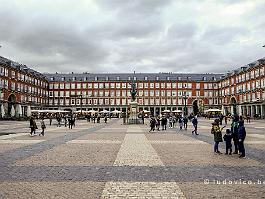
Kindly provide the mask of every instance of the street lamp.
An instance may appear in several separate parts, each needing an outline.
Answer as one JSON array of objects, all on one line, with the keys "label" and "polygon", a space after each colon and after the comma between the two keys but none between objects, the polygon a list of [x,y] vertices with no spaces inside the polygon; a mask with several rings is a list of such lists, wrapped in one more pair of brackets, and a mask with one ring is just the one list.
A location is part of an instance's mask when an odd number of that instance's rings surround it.
[{"label": "street lamp", "polygon": [[184,100],[184,116],[187,116],[187,102],[188,96],[186,95],[186,91],[185,94],[183,98]]}]

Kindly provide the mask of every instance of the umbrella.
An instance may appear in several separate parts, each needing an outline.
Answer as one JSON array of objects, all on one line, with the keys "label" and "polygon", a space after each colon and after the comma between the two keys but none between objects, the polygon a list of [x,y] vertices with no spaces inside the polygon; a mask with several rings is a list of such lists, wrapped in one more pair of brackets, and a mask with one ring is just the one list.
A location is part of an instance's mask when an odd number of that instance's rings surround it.
[{"label": "umbrella", "polygon": [[143,110],[144,113],[149,113],[151,112],[147,110]]},{"label": "umbrella", "polygon": [[115,110],[110,112],[116,114],[123,112],[122,111],[116,110]]},{"label": "umbrella", "polygon": [[27,117],[30,117],[31,115],[31,107],[29,105],[27,108]]},{"label": "umbrella", "polygon": [[217,109],[209,109],[204,112],[221,112],[223,110]]},{"label": "umbrella", "polygon": [[175,111],[171,111],[174,113],[182,113],[182,110],[173,110]]},{"label": "umbrella", "polygon": [[109,113],[109,111],[105,110],[101,111],[99,112],[101,113]]},{"label": "umbrella", "polygon": [[90,110],[86,112],[90,113],[94,113],[99,112],[94,110]]},{"label": "umbrella", "polygon": [[12,105],[10,115],[11,113],[11,117],[14,117],[15,115],[15,110],[14,105]]},{"label": "umbrella", "polygon": [[5,116],[5,112],[3,104],[1,106],[1,117],[3,118]]}]

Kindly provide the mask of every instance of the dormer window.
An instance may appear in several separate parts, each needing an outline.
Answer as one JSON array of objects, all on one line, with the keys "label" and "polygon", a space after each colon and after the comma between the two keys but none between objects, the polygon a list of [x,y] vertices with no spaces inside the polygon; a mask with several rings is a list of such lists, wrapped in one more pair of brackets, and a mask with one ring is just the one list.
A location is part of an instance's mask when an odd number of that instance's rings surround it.
[{"label": "dormer window", "polygon": [[117,75],[116,80],[120,80],[120,77],[118,76]]},{"label": "dormer window", "polygon": [[182,78],[180,77],[178,77],[178,80],[182,80]]},{"label": "dormer window", "polygon": [[159,79],[158,75],[156,78],[157,82]]},{"label": "dormer window", "polygon": [[108,75],[107,77],[106,75],[106,81],[110,80],[109,79]]},{"label": "dormer window", "polygon": [[138,79],[134,76],[133,79],[136,80]]},{"label": "dormer window", "polygon": [[65,77],[62,77],[61,80],[64,81],[65,81]]},{"label": "dormer window", "polygon": [[206,77],[203,77],[203,81],[206,81]]},{"label": "dormer window", "polygon": [[96,82],[98,79],[98,77],[96,75],[94,79]]},{"label": "dormer window", "polygon": [[76,77],[72,77],[72,81],[75,81],[76,79]]},{"label": "dormer window", "polygon": [[50,80],[53,81],[54,81],[54,77],[51,77]]},{"label": "dormer window", "polygon": [[167,77],[167,80],[170,80],[170,77]]},{"label": "dormer window", "polygon": [[148,80],[148,77],[144,77],[144,80]]}]

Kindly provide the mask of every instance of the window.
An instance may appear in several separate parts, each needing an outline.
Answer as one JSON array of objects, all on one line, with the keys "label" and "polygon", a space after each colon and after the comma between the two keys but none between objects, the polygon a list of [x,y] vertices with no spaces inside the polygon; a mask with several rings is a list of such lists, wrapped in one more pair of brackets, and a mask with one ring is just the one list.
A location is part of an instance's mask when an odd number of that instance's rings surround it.
[{"label": "window", "polygon": [[144,80],[148,80],[148,77],[144,77]]}]

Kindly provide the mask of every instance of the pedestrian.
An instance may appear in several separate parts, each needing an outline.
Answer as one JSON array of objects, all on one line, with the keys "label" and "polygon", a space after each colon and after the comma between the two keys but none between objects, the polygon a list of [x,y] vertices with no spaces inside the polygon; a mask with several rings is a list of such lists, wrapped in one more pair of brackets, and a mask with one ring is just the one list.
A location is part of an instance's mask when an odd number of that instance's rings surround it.
[{"label": "pedestrian", "polygon": [[65,115],[64,119],[65,127],[67,127],[67,116]]},{"label": "pedestrian", "polygon": [[187,130],[187,127],[188,119],[186,115],[183,119],[184,127],[185,130]]},{"label": "pedestrian", "polygon": [[100,123],[100,115],[98,115],[97,118],[97,123]]},{"label": "pedestrian", "polygon": [[219,143],[222,142],[223,142],[222,135],[222,133],[221,132],[224,127],[221,129],[219,125],[219,119],[215,119],[215,120],[212,124],[211,132],[214,136],[214,143],[215,141],[214,148],[214,153],[217,154],[222,154],[219,150]]},{"label": "pedestrian", "polygon": [[169,120],[169,128],[173,128],[173,119],[170,115]]},{"label": "pedestrian", "polygon": [[224,117],[225,121],[225,125],[227,125],[228,120],[228,116],[227,115]]},{"label": "pedestrian", "polygon": [[72,129],[72,117],[69,117],[68,120],[69,129]]},{"label": "pedestrian", "polygon": [[157,131],[160,131],[160,118],[158,116],[156,119],[156,127]]},{"label": "pedestrian", "polygon": [[171,118],[173,118],[173,128],[175,128],[175,123],[176,125],[177,119],[175,115]]},{"label": "pedestrian", "polygon": [[58,115],[57,120],[57,127],[61,127],[61,119]]},{"label": "pedestrian", "polygon": [[179,123],[179,127],[181,131],[183,128],[183,118],[181,116],[178,121]]},{"label": "pedestrian", "polygon": [[167,124],[167,119],[164,115],[161,120],[162,128],[162,130],[166,130]]},{"label": "pedestrian", "polygon": [[107,123],[107,115],[105,115],[104,120],[105,123]]},{"label": "pedestrian", "polygon": [[222,113],[220,115],[220,124],[221,126],[224,118],[224,117]]},{"label": "pedestrian", "polygon": [[72,126],[74,126],[75,128],[76,119],[75,115],[72,119]]},{"label": "pedestrian", "polygon": [[247,114],[246,119],[247,119],[247,123],[250,123],[250,116],[251,115]]},{"label": "pedestrian", "polygon": [[44,136],[44,132],[46,127],[44,120],[44,118],[42,118],[40,123],[42,131],[39,135],[40,137],[40,135]]},{"label": "pedestrian", "polygon": [[233,153],[234,154],[238,154],[238,134],[239,122],[239,118],[236,114],[233,118],[231,125],[231,130],[234,144],[235,150]]},{"label": "pedestrian", "polygon": [[241,158],[245,158],[245,152],[244,141],[246,137],[246,131],[244,126],[244,122],[240,121],[239,122],[238,137],[238,141],[239,141],[238,143],[240,156],[238,157]]},{"label": "pedestrian", "polygon": [[226,129],[226,133],[223,137],[224,140],[226,144],[226,153],[224,154],[229,155],[227,154],[232,155],[232,136],[231,131],[230,129]]},{"label": "pedestrian", "polygon": [[198,135],[197,131],[198,121],[196,114],[192,120],[192,123],[194,127],[194,131],[193,129],[192,134],[196,133],[194,134]]},{"label": "pedestrian", "polygon": [[38,128],[36,124],[35,119],[32,117],[30,117],[30,130],[31,128],[30,136],[34,136],[36,133],[36,129]]},{"label": "pedestrian", "polygon": [[141,115],[142,121],[143,125],[144,123],[144,121],[145,115],[143,110]]},{"label": "pedestrian", "polygon": [[52,117],[51,115],[49,119],[50,125],[51,127],[52,121]]},{"label": "pedestrian", "polygon": [[155,129],[156,122],[154,117],[152,117],[150,121],[150,128],[149,132],[156,130]]}]

